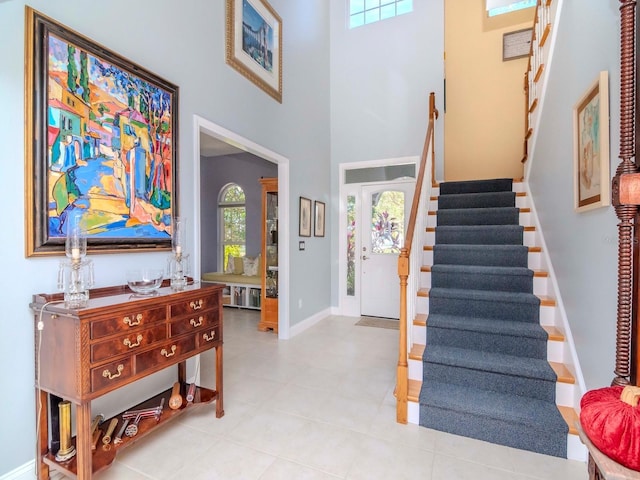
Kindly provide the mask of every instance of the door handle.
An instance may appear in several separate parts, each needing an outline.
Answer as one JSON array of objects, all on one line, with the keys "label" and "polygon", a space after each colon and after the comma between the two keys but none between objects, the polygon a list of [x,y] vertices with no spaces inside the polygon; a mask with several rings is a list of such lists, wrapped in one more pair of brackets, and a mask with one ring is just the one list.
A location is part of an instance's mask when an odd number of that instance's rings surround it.
[{"label": "door handle", "polygon": [[371,257],[368,257],[365,255],[363,255],[362,258],[362,260],[367,260]]}]

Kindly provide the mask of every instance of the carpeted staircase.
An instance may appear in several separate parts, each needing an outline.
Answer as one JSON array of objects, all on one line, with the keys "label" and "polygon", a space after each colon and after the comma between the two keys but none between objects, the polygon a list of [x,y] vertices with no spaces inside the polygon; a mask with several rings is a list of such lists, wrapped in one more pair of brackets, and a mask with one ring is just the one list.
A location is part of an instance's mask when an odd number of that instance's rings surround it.
[{"label": "carpeted staircase", "polygon": [[528,267],[528,248],[523,245],[523,227],[519,225],[519,213],[511,179],[441,183],[438,205],[426,331],[427,341],[423,356],[423,380],[419,397],[421,425],[438,430],[531,451],[566,458],[568,427],[555,403],[556,375],[547,361],[547,334],[539,323],[540,301],[533,293],[533,273]]}]

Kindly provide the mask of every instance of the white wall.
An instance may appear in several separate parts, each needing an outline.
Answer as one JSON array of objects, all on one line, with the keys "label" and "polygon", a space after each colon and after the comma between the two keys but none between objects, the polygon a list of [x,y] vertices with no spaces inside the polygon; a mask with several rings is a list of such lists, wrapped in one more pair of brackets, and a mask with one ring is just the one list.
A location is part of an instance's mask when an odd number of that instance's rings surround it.
[{"label": "white wall", "polygon": [[557,33],[557,41],[551,67],[549,81],[541,115],[541,122],[533,152],[528,178],[571,328],[587,388],[592,389],[610,384],[615,366],[617,233],[615,212],[611,206],[584,213],[575,213],[573,207],[573,106],[595,80],[601,70],[609,71],[610,105],[610,161],[612,176],[618,164],[619,137],[619,2],[612,0],[589,0],[580,2],[564,1]]},{"label": "white wall", "polygon": [[[337,196],[339,189],[338,167],[340,163],[417,156],[421,155],[428,122],[428,98],[431,91],[436,92],[436,106],[442,111],[443,94],[444,8],[442,0],[414,1],[414,12],[353,29],[348,29],[347,0],[331,0],[331,136],[332,190]],[[343,219],[332,222],[332,278],[337,279],[333,283],[332,297],[334,305],[338,303],[337,278],[338,221]],[[443,141],[442,119],[436,123],[436,157],[442,161]],[[339,199],[335,198],[331,206],[331,214],[337,218]]]},{"label": "white wall", "polygon": [[[200,160],[193,144],[193,116],[197,114],[281,155],[290,160],[291,232],[297,232],[297,200],[300,195],[327,202],[329,198],[329,7],[325,0],[286,1],[271,0],[271,4],[283,19],[283,104],[278,103],[225,64],[224,1],[194,0],[179,2],[171,0],[111,0],[105,3],[86,0],[66,0],[62,2],[30,0],[32,7],[176,84],[180,87],[179,125],[180,207],[182,215],[192,220],[199,185],[194,184],[194,172]],[[34,357],[33,321],[28,305],[33,293],[54,291],[59,258],[24,258],[24,251],[24,46],[24,0],[4,0],[0,5],[0,99],[3,111],[0,121],[1,160],[4,167],[0,180],[4,209],[0,259],[4,271],[2,285],[3,313],[1,317],[0,356],[3,372],[0,376],[0,389],[5,392],[1,418],[0,476],[32,460],[35,452]],[[306,252],[297,252],[297,242],[292,241],[290,283],[290,321],[292,325],[330,307],[329,238],[308,240]],[[125,265],[165,261],[165,254],[93,255],[97,286],[121,284]],[[303,299],[303,308],[298,308],[298,298]]]}]

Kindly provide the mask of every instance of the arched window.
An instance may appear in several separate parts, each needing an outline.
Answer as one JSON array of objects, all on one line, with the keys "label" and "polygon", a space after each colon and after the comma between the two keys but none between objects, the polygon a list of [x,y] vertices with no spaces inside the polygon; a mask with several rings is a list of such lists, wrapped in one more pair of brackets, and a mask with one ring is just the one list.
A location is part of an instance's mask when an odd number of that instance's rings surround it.
[{"label": "arched window", "polygon": [[219,252],[225,273],[228,269],[228,261],[229,255],[236,257],[243,257],[246,252],[246,219],[245,194],[242,188],[233,182],[224,186],[221,190],[218,201],[220,233]]}]

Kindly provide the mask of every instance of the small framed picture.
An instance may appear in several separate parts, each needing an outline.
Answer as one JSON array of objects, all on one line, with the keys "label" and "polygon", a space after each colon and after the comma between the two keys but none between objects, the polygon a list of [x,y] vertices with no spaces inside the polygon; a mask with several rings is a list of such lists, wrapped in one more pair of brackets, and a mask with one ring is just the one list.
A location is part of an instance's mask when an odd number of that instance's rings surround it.
[{"label": "small framed picture", "polygon": [[299,236],[304,237],[311,237],[311,207],[312,203],[310,199],[304,197],[300,197],[299,206]]},{"label": "small framed picture", "polygon": [[314,219],[315,217],[314,228],[314,236],[319,237],[325,237],[325,203],[320,201],[315,201],[314,205],[315,207],[315,212]]}]

